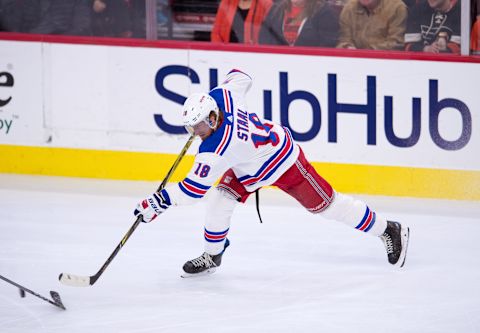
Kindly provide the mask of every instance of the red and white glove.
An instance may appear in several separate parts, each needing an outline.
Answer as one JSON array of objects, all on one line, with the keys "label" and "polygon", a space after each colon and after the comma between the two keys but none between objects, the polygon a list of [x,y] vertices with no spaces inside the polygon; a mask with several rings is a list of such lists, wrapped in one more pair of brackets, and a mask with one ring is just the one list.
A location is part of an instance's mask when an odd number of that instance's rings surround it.
[{"label": "red and white glove", "polygon": [[156,192],[151,195],[140,202],[137,206],[134,212],[134,215],[137,216],[141,214],[143,218],[141,222],[145,222],[147,223],[153,220],[159,215],[165,211],[171,204],[168,194],[164,189],[160,192]]}]

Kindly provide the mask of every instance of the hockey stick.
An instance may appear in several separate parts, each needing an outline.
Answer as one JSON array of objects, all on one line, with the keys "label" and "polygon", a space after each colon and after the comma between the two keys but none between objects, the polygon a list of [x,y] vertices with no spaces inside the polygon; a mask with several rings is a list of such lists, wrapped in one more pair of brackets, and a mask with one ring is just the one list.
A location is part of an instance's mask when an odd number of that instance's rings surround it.
[{"label": "hockey stick", "polygon": [[24,297],[26,291],[27,292],[43,300],[64,310],[66,310],[66,309],[61,300],[60,296],[57,292],[53,291],[50,291],[50,294],[53,299],[53,301],[43,296],[36,293],[31,290],[16,283],[0,275],[0,279],[1,279],[11,284],[20,289],[21,293],[21,296]]},{"label": "hockey stick", "polygon": [[[64,284],[69,286],[82,287],[90,286],[94,284],[102,274],[124,245],[131,235],[135,230],[143,219],[143,215],[138,215],[137,219],[127,232],[123,238],[109,257],[100,269],[95,275],[91,276],[83,276],[66,273],[61,273],[59,276],[59,281]],[[195,137],[196,136],[191,135],[187,142],[180,153],[157,190],[157,192],[163,189],[166,185],[168,181],[184,156],[188,150]]]}]

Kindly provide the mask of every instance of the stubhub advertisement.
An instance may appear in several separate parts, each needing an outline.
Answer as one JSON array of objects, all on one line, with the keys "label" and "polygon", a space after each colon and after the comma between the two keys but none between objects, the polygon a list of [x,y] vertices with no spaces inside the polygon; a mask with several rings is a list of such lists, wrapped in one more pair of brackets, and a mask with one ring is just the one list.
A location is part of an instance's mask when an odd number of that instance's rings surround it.
[{"label": "stubhub advertisement", "polygon": [[249,109],[259,115],[287,126],[312,161],[325,162],[467,170],[480,170],[480,137],[479,124],[480,100],[476,86],[480,71],[477,63],[377,59],[179,49],[0,41],[2,60],[0,64],[0,144],[177,153],[187,138],[181,122],[181,106],[189,93],[207,91],[219,84],[231,69],[236,68],[248,73],[253,79],[253,85],[247,97]]}]

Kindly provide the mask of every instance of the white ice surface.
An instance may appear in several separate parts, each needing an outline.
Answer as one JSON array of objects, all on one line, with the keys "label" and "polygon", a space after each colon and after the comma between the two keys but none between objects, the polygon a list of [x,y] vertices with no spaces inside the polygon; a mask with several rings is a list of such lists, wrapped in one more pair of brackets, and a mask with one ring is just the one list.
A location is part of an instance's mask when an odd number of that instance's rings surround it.
[{"label": "white ice surface", "polygon": [[62,272],[92,276],[101,266],[133,223],[132,211],[137,201],[157,187],[155,183],[106,181],[32,176],[0,175],[0,274],[49,298],[49,289],[59,292],[68,311],[63,311],[31,295],[21,299],[15,287],[0,280],[0,333],[29,332],[250,332],[391,332],[480,332],[480,203],[376,197],[362,197],[372,208],[382,212],[389,218],[408,224],[412,230],[405,268],[398,270],[387,264],[384,246],[379,240],[309,213],[278,191],[262,190],[262,216],[265,224],[259,224],[252,200],[236,208],[229,236],[232,244],[225,254],[223,264],[214,275],[188,279],[180,278],[182,263],[203,253],[203,204],[169,210],[154,223],[141,225],[93,287],[73,288],[59,284],[57,277]]}]

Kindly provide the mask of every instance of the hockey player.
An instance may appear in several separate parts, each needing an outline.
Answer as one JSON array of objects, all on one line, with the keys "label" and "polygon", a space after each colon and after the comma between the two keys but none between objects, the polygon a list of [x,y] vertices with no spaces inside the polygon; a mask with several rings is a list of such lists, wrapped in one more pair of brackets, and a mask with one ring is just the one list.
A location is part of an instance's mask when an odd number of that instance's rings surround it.
[{"label": "hockey player", "polygon": [[228,73],[225,81],[208,93],[195,93],[188,97],[183,106],[182,113],[184,125],[189,132],[200,137],[202,142],[196,155],[193,167],[185,179],[149,196],[137,205],[134,215],[142,214],[144,222],[150,222],[171,206],[191,204],[202,198],[214,183],[221,177],[219,183],[208,198],[204,232],[205,242],[205,252],[197,258],[186,262],[183,267],[186,276],[210,273],[220,266],[223,254],[229,243],[227,237],[234,208],[238,202],[244,202],[252,192],[264,186],[273,185],[284,191],[297,200],[311,213],[320,214],[324,217],[342,222],[365,233],[379,237],[384,243],[390,264],[401,267],[404,265],[409,236],[409,228],[397,222],[387,221],[384,217],[370,209],[364,202],[347,195],[334,191],[329,183],[321,177],[307,160],[301,148],[296,144],[288,128],[263,119],[248,109],[245,97],[252,83],[250,76],[238,70],[233,70]]}]

